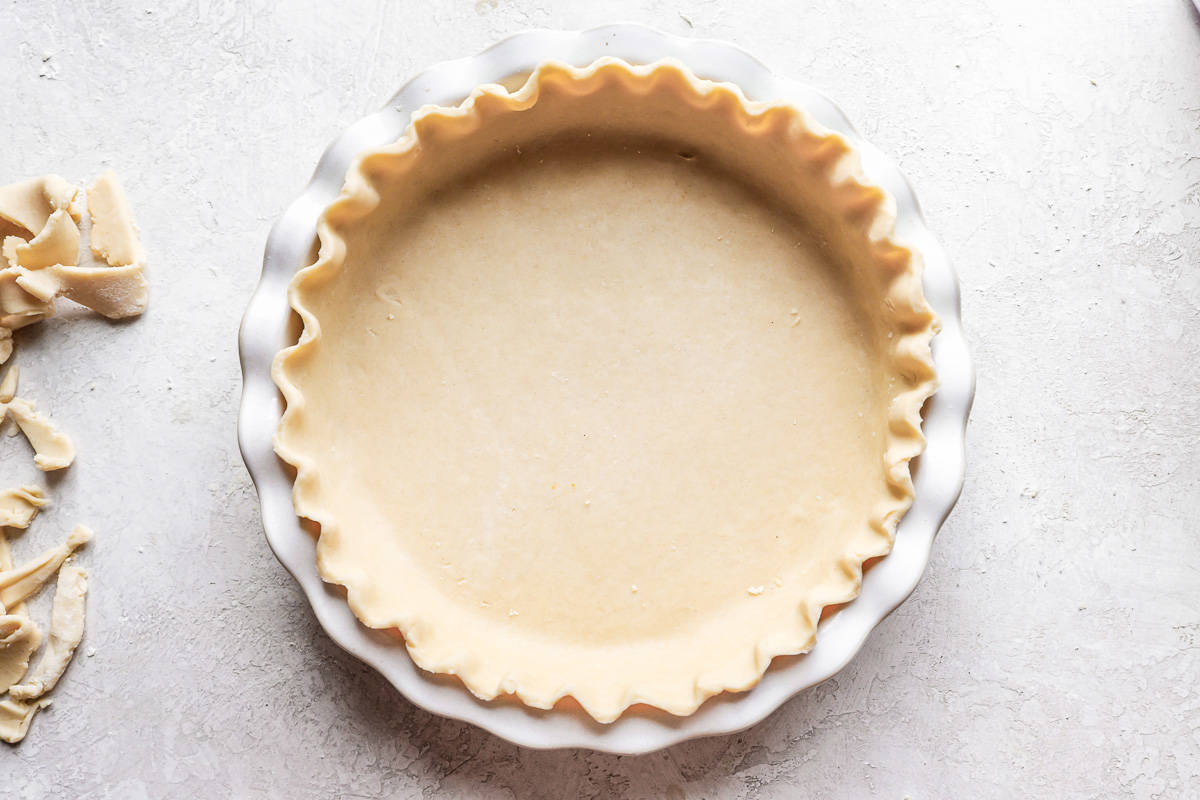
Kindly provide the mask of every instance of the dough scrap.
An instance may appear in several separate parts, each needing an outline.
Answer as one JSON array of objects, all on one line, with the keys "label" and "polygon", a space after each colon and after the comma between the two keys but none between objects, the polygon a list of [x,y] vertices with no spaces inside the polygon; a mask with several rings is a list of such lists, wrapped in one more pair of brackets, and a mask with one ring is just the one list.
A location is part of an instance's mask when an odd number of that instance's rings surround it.
[{"label": "dough scrap", "polygon": [[27,240],[19,236],[11,235],[3,237],[0,247],[0,267],[8,267],[16,264],[17,260],[16,252],[17,248],[28,244]]},{"label": "dough scrap", "polygon": [[[0,432],[4,431],[5,427],[9,427],[7,435],[12,436],[19,432],[18,426],[9,420],[7,405],[13,398],[17,391],[19,375],[19,368],[14,365],[9,368],[4,377],[0,382]],[[0,346],[5,342],[0,339]],[[0,359],[1,365],[4,359]],[[7,329],[0,329],[2,331]]]},{"label": "dough scrap", "polygon": [[80,190],[58,175],[51,174],[0,187],[0,217],[36,236],[45,226],[55,211],[65,210],[76,224],[81,219]]},{"label": "dough scrap", "polygon": [[47,304],[44,310],[25,314],[18,314],[4,315],[0,312],[0,326],[8,329],[14,331],[43,320],[54,315],[53,304]]},{"label": "dough scrap", "polygon": [[14,282],[24,290],[32,297],[41,302],[46,303],[51,302],[58,292],[58,284],[53,275],[52,269],[42,269],[31,271],[19,266],[10,268],[15,274]]},{"label": "dough scrap", "polygon": [[42,641],[42,635],[36,624],[24,614],[0,615],[0,693],[7,691],[25,676],[30,659]]},{"label": "dough scrap", "polygon": [[18,237],[5,237],[4,250],[9,263],[32,269],[39,269],[57,264],[68,265],[78,265],[80,241],[80,230],[66,209],[60,209],[53,212],[40,232],[29,242],[18,241],[9,251],[9,241]]},{"label": "dough scrap", "polygon": [[31,703],[24,703],[13,700],[0,701],[0,740],[12,744],[22,741],[28,731],[32,719],[38,710],[49,705],[50,701],[44,699]]},{"label": "dough scrap", "polygon": [[117,319],[140,315],[145,310],[148,300],[148,287],[142,264],[111,267],[89,267],[57,265],[23,276],[27,282],[17,281],[30,293],[40,297],[60,295],[89,308],[111,319]]},{"label": "dough scrap", "polygon": [[19,376],[19,369],[15,364],[7,372],[2,380],[0,380],[0,404],[7,404],[14,398],[17,389]]},{"label": "dough scrap", "polygon": [[21,279],[26,273],[22,268],[10,266],[0,271],[0,325],[13,329],[23,327],[53,314],[53,306],[51,302],[38,298],[21,285]]},{"label": "dough scrap", "polygon": [[[11,555],[11,551],[6,537],[3,532],[3,526],[0,526],[0,573],[13,569],[13,563]],[[7,612],[13,613],[10,607]]]},{"label": "dough scrap", "polygon": [[68,536],[64,543],[48,550],[21,566],[0,571],[0,601],[7,609],[29,597],[39,589],[43,583],[56,573],[69,555],[92,538],[93,532],[85,526],[77,525]]},{"label": "dough scrap", "polygon": [[8,410],[35,451],[34,463],[41,471],[50,471],[64,468],[72,464],[75,454],[74,447],[69,438],[58,430],[50,419],[37,413],[30,401],[17,397],[8,403]]},{"label": "dough scrap", "polygon": [[54,316],[54,298],[60,294],[109,318],[116,319],[141,315],[147,306],[148,286],[143,273],[145,258],[126,196],[113,170],[105,170],[86,191],[91,227],[90,250],[109,267],[79,267],[81,234],[79,226],[84,207],[85,192],[57,175],[48,175],[0,187],[0,365],[10,359],[13,349],[12,331]]},{"label": "dough scrap", "polygon": [[23,529],[27,528],[40,509],[46,506],[48,502],[40,488],[29,486],[21,486],[0,491],[0,526]]},{"label": "dough scrap", "polygon": [[113,170],[107,170],[98,176],[94,183],[87,189],[88,211],[92,221],[90,245],[93,254],[113,267],[144,264],[144,256],[126,196]]},{"label": "dough scrap", "polygon": [[[53,689],[67,668],[76,649],[82,638],[84,626],[87,585],[87,574],[85,570],[72,564],[65,564],[60,570],[54,599],[47,647],[34,671],[33,676],[24,682],[9,689],[10,698],[20,701],[27,701],[36,699]],[[1,674],[0,685],[4,685]]]},{"label": "dough scrap", "polygon": [[[3,526],[0,526],[0,572],[4,572],[13,568],[13,561],[8,541],[5,535]],[[14,615],[19,615],[24,614],[24,602],[19,602],[6,607],[3,613]],[[0,608],[4,607],[4,603],[0,603]]]}]

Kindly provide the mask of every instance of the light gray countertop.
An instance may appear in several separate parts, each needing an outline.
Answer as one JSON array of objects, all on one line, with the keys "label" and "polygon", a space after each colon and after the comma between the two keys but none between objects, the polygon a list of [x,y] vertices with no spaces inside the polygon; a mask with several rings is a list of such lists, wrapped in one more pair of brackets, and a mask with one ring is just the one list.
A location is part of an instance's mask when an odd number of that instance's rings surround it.
[{"label": "light gray countertop", "polygon": [[[51,171],[82,182],[110,165],[124,180],[150,255],[151,309],[142,319],[118,325],[75,310],[17,335],[23,388],[76,439],[79,462],[49,484],[55,505],[13,544],[20,557],[51,543],[76,521],[95,527],[98,537],[80,557],[92,574],[87,636],[78,658],[22,746],[0,748],[0,797],[573,797],[697,798],[1200,797],[1200,22],[1186,0],[956,3],[763,2],[287,2],[0,2],[0,72],[4,81],[0,184]],[[962,278],[964,318],[979,370],[965,494],[939,537],[927,575],[909,602],[883,623],[848,669],[741,735],[691,742],[645,758],[525,750],[414,708],[382,679],[331,644],[263,539],[256,498],[236,449],[236,325],[257,278],[268,227],[304,185],[323,148],[345,126],[381,105],[406,78],[436,60],[468,54],[525,27],[581,28],[620,19],[739,43],[779,71],[825,90],[910,177]],[[19,437],[0,439],[0,484],[42,480]]]}]

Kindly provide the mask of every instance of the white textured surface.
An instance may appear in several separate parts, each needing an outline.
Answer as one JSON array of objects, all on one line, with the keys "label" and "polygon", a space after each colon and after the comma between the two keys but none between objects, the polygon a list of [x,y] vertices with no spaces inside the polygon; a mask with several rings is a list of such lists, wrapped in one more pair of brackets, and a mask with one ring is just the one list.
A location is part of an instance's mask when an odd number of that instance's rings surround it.
[{"label": "white textured surface", "polygon": [[[421,8],[426,4],[197,3],[118,9],[112,4],[0,3],[0,74],[6,75],[0,181],[53,170],[79,180],[111,165],[124,177],[152,259],[153,304],[146,318],[121,326],[73,313],[18,335],[24,388],[73,433],[81,459],[52,486],[56,507],[15,543],[19,556],[50,542],[76,520],[92,525],[90,627],[80,656],[22,746],[0,750],[0,795],[137,798],[170,796],[797,797],[1084,796],[1172,797],[1200,795],[1200,401],[1200,30],[1191,5],[1180,2],[839,3],[705,3],[511,4],[500,1]],[[877,630],[852,666],[743,735],[689,743],[646,758],[519,750],[472,728],[414,710],[376,675],[341,653],[319,632],[299,591],[269,553],[233,437],[237,394],[236,321],[258,274],[265,233],[337,131],[382,103],[406,77],[435,59],[468,54],[524,26],[581,27],[624,18],[686,33],[726,38],[835,97],[869,137],[908,172],[963,281],[964,314],[979,370],[966,490],[915,596]],[[0,438],[0,481],[40,479],[18,440]]]}]

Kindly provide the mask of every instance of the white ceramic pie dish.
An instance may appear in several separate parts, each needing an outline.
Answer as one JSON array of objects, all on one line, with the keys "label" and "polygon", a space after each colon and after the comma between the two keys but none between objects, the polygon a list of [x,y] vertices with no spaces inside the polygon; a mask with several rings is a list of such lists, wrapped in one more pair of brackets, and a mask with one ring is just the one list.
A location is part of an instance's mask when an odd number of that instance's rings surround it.
[{"label": "white ceramic pie dish", "polygon": [[[242,325],[240,343],[244,384],[238,436],[245,462],[259,492],[267,538],[278,559],[301,584],[322,626],[339,645],[377,669],[414,703],[434,713],[474,723],[509,741],[535,748],[582,747],[617,753],[646,753],[690,738],[734,732],[760,721],[796,693],[835,674],[855,655],[871,630],[909,595],[923,574],[934,536],[958,497],[963,478],[965,425],[973,393],[973,373],[960,322],[957,281],[941,249],[927,228],[914,195],[899,170],[859,136],[839,109],[815,90],[777,76],[741,50],[727,44],[686,39],[631,25],[613,25],[582,32],[534,31],[514,36],[475,56],[434,66],[406,84],[384,109],[359,121],[334,142],[321,159],[310,185],[277,222],[267,243],[261,282],[252,298]],[[269,372],[276,351],[295,342],[297,331],[285,290],[295,271],[312,262],[317,220],[325,207],[339,195],[347,168],[360,152],[394,142],[403,132],[413,111],[426,104],[455,105],[479,84],[497,82],[552,58],[581,67],[604,55],[642,64],[669,56],[681,60],[702,78],[736,83],[751,100],[784,100],[806,109],[819,122],[849,139],[860,152],[867,177],[896,197],[896,239],[925,256],[925,294],[943,322],[932,347],[942,386],[925,408],[926,451],[914,465],[915,503],[900,525],[892,553],[865,574],[860,596],[820,625],[817,645],[805,656],[778,660],[751,692],[714,697],[689,717],[631,714],[604,726],[579,713],[534,710],[512,702],[481,702],[456,681],[418,670],[397,638],[360,625],[337,587],[326,585],[317,574],[315,540],[292,511],[292,474],[273,452],[272,439],[282,412],[282,401]]]}]

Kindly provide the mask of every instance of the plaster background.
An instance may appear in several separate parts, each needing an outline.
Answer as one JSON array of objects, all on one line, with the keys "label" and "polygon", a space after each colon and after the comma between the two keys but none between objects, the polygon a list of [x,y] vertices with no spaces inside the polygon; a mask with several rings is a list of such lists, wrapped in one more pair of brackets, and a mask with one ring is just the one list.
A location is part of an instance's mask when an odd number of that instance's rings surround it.
[{"label": "plaster background", "polygon": [[[73,312],[17,334],[23,388],[75,438],[80,460],[51,486],[55,506],[13,544],[19,558],[42,549],[79,520],[98,534],[81,559],[92,571],[87,638],[75,663],[22,746],[0,748],[0,794],[15,797],[635,797],[698,798],[1179,797],[1200,795],[1200,84],[1200,18],[1185,0],[842,2],[835,0],[540,2],[43,2],[0,0],[0,183],[51,171],[82,182],[110,165],[123,177],[150,255],[151,309],[141,320],[118,325]],[[577,28],[623,20],[739,43],[775,69],[824,89],[911,178],[962,279],[964,316],[979,372],[964,496],[940,536],[927,576],[908,603],[882,624],[850,667],[744,734],[695,742],[642,758],[520,750],[473,728],[417,711],[378,676],[332,646],[263,540],[255,495],[236,451],[236,325],[257,278],[268,227],[304,185],[323,148],[342,128],[380,106],[407,77],[434,61],[471,53],[526,27]],[[0,439],[0,482],[42,481],[21,439]]]}]

